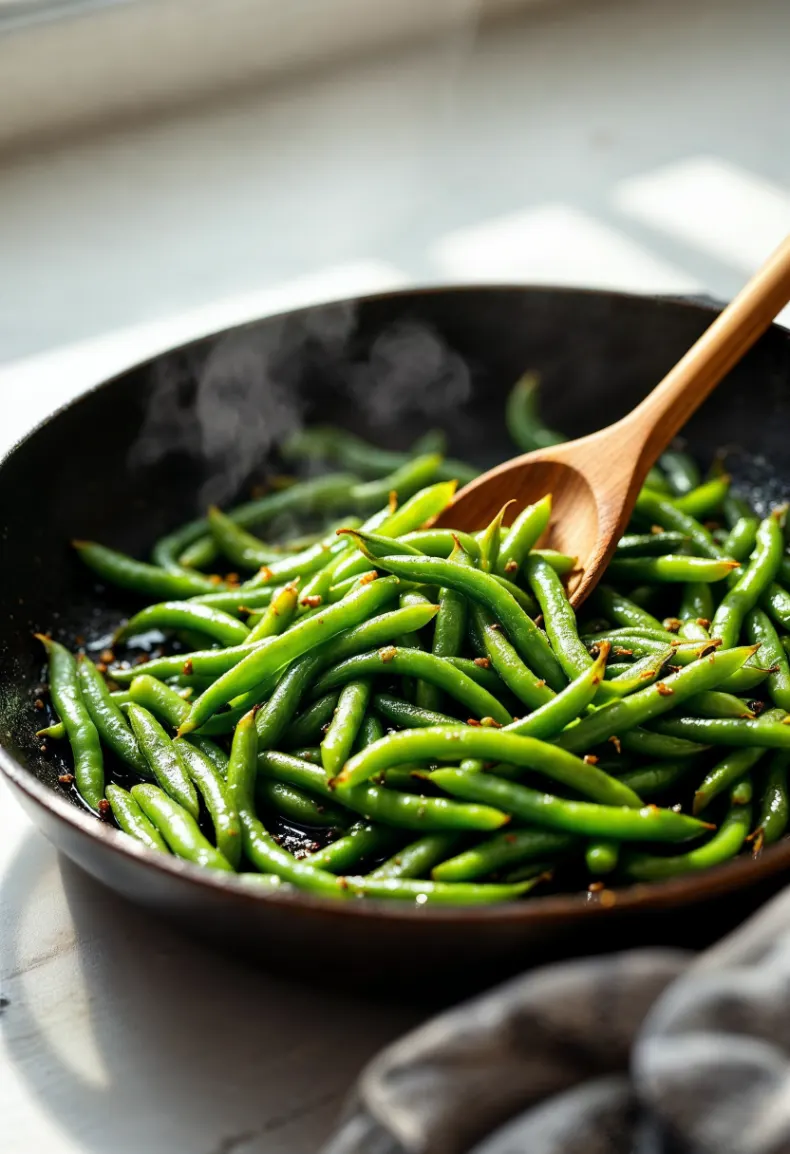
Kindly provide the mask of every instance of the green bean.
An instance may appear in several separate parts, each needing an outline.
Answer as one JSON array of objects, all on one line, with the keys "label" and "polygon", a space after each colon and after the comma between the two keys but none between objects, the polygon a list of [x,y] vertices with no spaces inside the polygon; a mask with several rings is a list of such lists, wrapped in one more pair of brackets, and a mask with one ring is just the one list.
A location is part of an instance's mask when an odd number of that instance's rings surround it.
[{"label": "green bean", "polygon": [[[199,812],[198,798],[177,748],[151,713],[136,703],[128,706],[128,715],[135,736],[153,776],[162,789],[196,819]],[[154,822],[170,845],[166,832],[160,828],[156,819],[151,816],[145,806],[140,802],[143,809]]]},{"label": "green bean", "polygon": [[410,702],[385,694],[376,694],[373,699],[374,708],[386,720],[402,728],[416,728],[448,724],[457,724],[457,719],[438,712],[424,709]]},{"label": "green bean", "polygon": [[790,594],[780,585],[774,582],[769,587],[761,598],[761,605],[774,620],[786,630],[790,630]]},{"label": "green bean", "polygon": [[[339,773],[351,753],[365,715],[371,696],[370,680],[360,679],[345,683],[341,691],[337,706],[332,720],[321,743],[321,758],[324,769],[331,778]],[[351,661],[360,661],[355,658]]]},{"label": "green bean", "polygon": [[619,775],[620,779],[644,799],[649,800],[665,793],[688,776],[690,771],[698,765],[697,758],[688,756],[677,759],[665,760],[628,770]]},{"label": "green bean", "polygon": [[232,615],[240,615],[246,612],[256,612],[266,608],[278,590],[270,587],[243,590],[240,585],[229,589],[222,589],[218,592],[201,594],[193,596],[188,599],[190,604],[199,604],[222,610]]},{"label": "green bean", "polygon": [[705,641],[710,637],[709,628],[714,612],[713,596],[710,585],[702,582],[689,582],[684,588],[679,608],[678,615],[682,623],[678,634],[687,641]]},{"label": "green bean", "polygon": [[699,468],[694,460],[688,453],[671,449],[665,451],[660,458],[660,466],[674,495],[679,496],[690,492],[700,485],[701,477]]},{"label": "green bean", "polygon": [[623,560],[616,559],[611,562],[607,570],[607,575],[613,579],[620,579],[628,581],[673,582],[716,582],[721,580],[738,567],[738,563],[731,560],[668,554],[660,557],[631,558]]},{"label": "green bean", "polygon": [[257,569],[262,566],[282,559],[282,555],[236,523],[215,506],[211,506],[208,511],[207,518],[211,534],[218,551],[234,564],[242,568]]},{"label": "green bean", "polygon": [[401,500],[412,496],[438,478],[438,473],[442,463],[442,456],[438,454],[427,454],[422,456],[409,459],[392,472],[382,477],[355,485],[351,492],[351,506],[357,509],[377,508],[386,503],[391,493],[396,493]]},{"label": "green bean", "polygon": [[256,712],[256,726],[259,748],[272,748],[278,745],[287,727],[296,713],[303,697],[315,674],[319,662],[316,654],[308,654],[297,659],[286,668],[264,705]]},{"label": "green bean", "polygon": [[297,824],[310,827],[344,829],[348,824],[348,815],[346,811],[328,801],[313,796],[309,793],[290,784],[258,777],[256,784],[256,794],[259,802],[272,808],[288,820]]},{"label": "green bean", "polygon": [[457,761],[464,757],[501,761],[533,770],[580,792],[586,797],[610,805],[640,806],[640,799],[628,789],[623,789],[617,780],[581,760],[537,739],[483,727],[448,726],[404,731],[388,735],[380,741],[354,755],[334,782],[341,799],[347,789],[395,766],[427,759],[434,761]]},{"label": "green bean", "polygon": [[749,563],[743,570],[736,583],[728,590],[715,613],[711,626],[711,636],[722,638],[722,644],[726,649],[734,646],[737,642],[745,616],[756,604],[776,576],[784,547],[782,529],[776,516],[772,515],[762,521],[757,533],[757,545]]},{"label": "green bean", "polygon": [[430,874],[434,866],[443,860],[456,849],[460,842],[462,835],[455,831],[442,831],[428,834],[402,848],[368,875],[371,879],[398,878],[420,878]]},{"label": "green bean", "polygon": [[190,778],[202,797],[213,827],[216,846],[234,869],[238,869],[242,853],[241,833],[238,815],[233,805],[223,775],[203,752],[188,741],[179,738],[173,743]]},{"label": "green bean", "polygon": [[[404,793],[370,784],[344,788],[341,800],[348,808],[368,819],[392,826],[426,832],[440,829],[494,830],[509,822],[508,815],[488,806],[467,805],[441,798]],[[266,750],[258,757],[258,768],[264,775],[287,781],[331,799],[336,796],[323,769],[301,761],[289,755]]]},{"label": "green bean", "polygon": [[297,431],[278,448],[286,461],[301,460],[323,460],[367,477],[380,477],[402,466],[410,460],[411,454],[383,449],[373,445],[342,428],[317,425]]},{"label": "green bean", "polygon": [[768,692],[775,705],[784,710],[790,711],[790,663],[776,630],[767,615],[757,607],[746,614],[745,623],[745,632],[750,643],[759,646],[755,659],[761,666],[772,669],[767,678]]},{"label": "green bean", "polygon": [[499,511],[489,523],[486,528],[476,535],[480,545],[480,558],[479,567],[486,572],[492,572],[497,569],[500,547],[502,524],[505,514],[512,502],[508,501]]},{"label": "green bean", "polygon": [[711,826],[694,818],[650,805],[639,809],[616,805],[602,805],[589,802],[568,801],[488,774],[468,774],[461,770],[443,769],[430,773],[431,780],[454,796],[477,801],[484,804],[498,805],[518,819],[528,823],[590,837],[645,841],[680,841],[695,837]]},{"label": "green bean", "polygon": [[761,800],[758,828],[762,833],[762,844],[772,844],[784,834],[790,817],[790,800],[787,779],[790,756],[787,752],[779,751],[773,754],[769,762],[767,775]]},{"label": "green bean", "polygon": [[430,528],[414,530],[399,535],[392,542],[394,552],[423,554],[448,559],[459,544],[474,562],[479,560],[481,550],[478,542],[472,534],[447,529]]},{"label": "green bean", "polygon": [[193,814],[170,797],[157,786],[150,784],[140,784],[132,787],[131,795],[145,815],[156,828],[173,853],[177,856],[207,868],[233,872],[233,868],[221,852],[208,841],[201,832]]},{"label": "green bean", "polygon": [[662,734],[686,738],[715,745],[730,745],[735,747],[754,746],[765,748],[790,749],[790,725],[758,719],[754,720],[716,719],[681,717],[674,717],[656,722],[655,729]]},{"label": "green bean", "polygon": [[180,561],[181,554],[198,538],[204,534],[205,522],[200,518],[184,524],[169,534],[159,539],[153,547],[151,556],[154,565],[165,570],[177,573],[190,572]]},{"label": "green bean", "polygon": [[318,616],[302,620],[282,635],[269,639],[251,652],[229,671],[218,678],[192,705],[188,716],[179,729],[180,736],[196,729],[222,705],[255,686],[284,666],[312,649],[318,644],[361,622],[379,609],[398,592],[398,580],[390,578],[371,582],[336,605],[329,607]]},{"label": "green bean", "polygon": [[313,687],[314,693],[321,694],[353,680],[375,676],[414,676],[435,684],[468,709],[478,718],[491,717],[502,725],[513,720],[507,710],[486,690],[464,674],[441,659],[422,651],[394,646],[390,646],[371,653],[357,655],[331,668],[320,677]]},{"label": "green bean", "polygon": [[674,553],[685,545],[687,539],[682,533],[662,531],[654,533],[640,534],[627,534],[619,539],[614,555],[615,559],[624,559],[636,557],[647,557]]},{"label": "green bean", "polygon": [[[287,488],[268,494],[236,507],[226,514],[234,523],[246,527],[267,523],[279,514],[294,512],[326,512],[341,511],[349,506],[351,490],[358,481],[357,477],[349,474],[338,473],[302,481]],[[217,548],[209,532],[209,522],[205,520],[192,525],[196,532],[199,524],[203,535],[195,537],[179,558],[180,564],[199,569],[208,566],[217,555]]]},{"label": "green bean", "polygon": [[169,853],[168,848],[157,829],[148,819],[130,793],[115,784],[109,783],[106,788],[106,799],[109,803],[117,825],[124,832],[139,841],[150,849],[160,852]]},{"label": "green bean", "polygon": [[682,738],[668,736],[638,727],[634,727],[617,738],[617,743],[625,752],[659,760],[691,758],[705,751],[708,745]]},{"label": "green bean", "polygon": [[372,857],[376,857],[393,849],[403,835],[392,830],[362,821],[355,824],[342,836],[310,855],[308,860],[310,864],[335,874],[346,874],[350,869],[359,867],[360,863]]},{"label": "green bean", "polygon": [[569,679],[576,677],[592,664],[592,658],[579,638],[575,616],[559,577],[545,560],[532,553],[525,561],[525,575],[538,601],[544,617],[544,625],[553,650],[564,672]]},{"label": "green bean", "polygon": [[[439,608],[435,619],[432,652],[435,657],[440,658],[455,657],[460,655],[464,638],[466,633],[467,605],[465,598],[456,591],[443,588],[440,592]],[[417,685],[416,705],[435,711],[442,704],[442,693],[439,687],[429,682],[421,681]]]},{"label": "green bean", "polygon": [[737,495],[730,490],[722,503],[722,509],[727,526],[732,529],[740,519],[754,515],[751,505],[741,497]]},{"label": "green bean", "polygon": [[343,880],[344,885],[351,894],[379,899],[413,900],[417,905],[430,904],[443,904],[460,905],[493,903],[513,900],[524,895],[540,881],[540,877],[513,884],[451,884],[406,878],[377,878],[370,875],[358,877],[347,876]]},{"label": "green bean", "polygon": [[273,873],[285,881],[319,895],[340,898],[344,895],[338,881],[333,875],[306,862],[299,861],[277,844],[256,816],[254,806],[257,771],[257,736],[254,714],[252,710],[240,720],[233,738],[227,781],[232,801],[239,814],[244,852],[247,859],[260,871]]},{"label": "green bean", "polygon": [[368,713],[365,717],[356,739],[354,747],[354,752],[367,746],[380,739],[384,736],[384,727],[379,717],[374,713]]},{"label": "green bean", "polygon": [[618,865],[620,853],[620,846],[618,841],[600,839],[589,842],[585,850],[585,861],[588,872],[595,876],[605,875],[614,871]]},{"label": "green bean", "polygon": [[148,765],[130,729],[117,701],[111,696],[104,679],[88,656],[81,655],[77,660],[77,674],[81,696],[100,737],[111,751],[128,765],[138,776],[151,777]]},{"label": "green bean", "polygon": [[337,560],[344,554],[346,547],[342,539],[338,539],[331,544],[320,542],[299,553],[282,557],[261,567],[256,575],[243,585],[241,589],[254,589],[272,584],[279,585],[314,574],[328,566],[333,560]]},{"label": "green bean", "polygon": [[731,805],[746,806],[751,804],[753,797],[753,787],[751,779],[748,775],[739,780],[732,788],[730,796]]},{"label": "green bean", "polygon": [[289,723],[280,739],[283,746],[288,749],[321,741],[324,735],[325,727],[330,723],[335,711],[339,696],[336,691],[322,696],[308,706]]},{"label": "green bean", "polygon": [[709,531],[694,518],[677,507],[672,500],[644,489],[639,492],[635,506],[635,512],[652,524],[656,524],[665,529],[683,533],[691,542],[696,550],[701,556],[716,559],[722,556]]},{"label": "green bean", "polygon": [[473,881],[492,875],[504,868],[565,853],[578,844],[571,835],[540,829],[510,830],[497,834],[434,867],[430,874],[434,880],[448,882],[460,882]]},{"label": "green bean", "polygon": [[295,584],[288,584],[278,591],[274,592],[268,607],[260,619],[249,632],[248,643],[252,644],[269,637],[279,635],[287,629],[293,620],[297,606],[299,594]]},{"label": "green bean", "polygon": [[715,797],[726,789],[729,789],[756,765],[765,753],[764,748],[756,748],[736,749],[728,752],[725,757],[714,765],[707,773],[695,793],[692,810],[695,815],[701,813]]},{"label": "green bean", "polygon": [[[553,688],[561,689],[565,682],[561,669],[544,634],[539,630],[510,593],[490,574],[450,561],[426,557],[403,556],[376,558],[376,564],[399,577],[431,583],[456,590],[492,612],[508,634],[518,652],[531,668]],[[359,541],[362,552],[367,548],[364,538],[357,533],[354,537]]]},{"label": "green bean", "polygon": [[730,531],[722,546],[723,551],[728,555],[741,562],[745,561],[755,548],[760,521],[755,515],[740,517]]},{"label": "green bean", "polygon": [[709,517],[714,514],[721,505],[729,489],[731,479],[725,473],[706,481],[683,494],[674,497],[674,503],[681,511],[698,519]]},{"label": "green bean", "polygon": [[747,664],[723,681],[719,687],[723,691],[734,694],[749,692],[765,681],[771,670],[764,669]]},{"label": "green bean", "polygon": [[41,634],[36,634],[46,649],[49,666],[49,687],[53,705],[64,726],[73,753],[75,782],[78,793],[88,807],[101,814],[107,806],[104,796],[104,768],[99,735],[81,693],[76,661],[64,646]]},{"label": "green bean", "polygon": [[684,709],[692,716],[715,718],[753,718],[755,714],[744,700],[731,694],[715,690],[709,690],[688,699],[685,704]]},{"label": "green bean", "polygon": [[508,732],[545,741],[553,739],[585,711],[592,702],[601,684],[608,654],[608,646],[602,645],[598,657],[556,696],[525,717],[513,722],[506,728]]},{"label": "green bean", "polygon": [[506,403],[505,420],[509,435],[519,449],[526,453],[562,442],[566,439],[544,425],[538,415],[538,403],[539,377],[535,372],[525,373],[511,390]]},{"label": "green bean", "polygon": [[136,614],[117,631],[115,637],[116,642],[157,629],[171,630],[195,630],[210,637],[223,646],[242,644],[248,641],[249,631],[245,625],[223,610],[192,602],[178,601],[165,601],[147,607]]},{"label": "green bean", "polygon": [[501,543],[496,571],[502,576],[513,577],[518,573],[528,555],[547,528],[550,519],[552,503],[550,495],[547,495],[534,504],[526,507],[519,513],[506,533]]},{"label": "green bean", "polygon": [[649,654],[628,666],[615,677],[601,686],[597,697],[603,700],[609,700],[615,697],[624,697],[658,680],[662,675],[671,661],[676,650],[671,644],[656,654]]},{"label": "green bean", "polygon": [[540,707],[553,699],[555,695],[554,690],[548,686],[543,678],[537,676],[524,662],[514,648],[485,611],[478,606],[473,606],[471,616],[474,626],[482,635],[485,652],[496,674],[517,699],[532,709]]},{"label": "green bean", "polygon": [[316,745],[317,746],[297,747],[288,751],[295,757],[309,762],[320,767],[321,761],[320,747]]},{"label": "green bean", "polygon": [[222,583],[200,573],[172,572],[135,560],[127,555],[90,541],[74,540],[72,544],[83,562],[103,580],[111,584],[143,595],[164,598],[184,599],[194,595],[222,589]]},{"label": "green bean", "polygon": [[645,628],[658,631],[662,635],[665,631],[660,621],[633,601],[606,585],[599,585],[594,592],[592,602],[596,610],[616,625],[626,628]]},{"label": "green bean", "polygon": [[748,647],[715,653],[684,668],[660,682],[639,691],[624,699],[610,702],[566,731],[558,740],[559,746],[570,751],[585,751],[614,735],[619,736],[627,731],[672,709],[689,697],[705,690],[717,687],[724,678],[741,666],[754,651]]},{"label": "green bean", "polygon": [[[509,700],[507,688],[495,671],[486,664],[481,664],[479,659],[475,659],[460,657],[445,657],[443,660],[457,670],[469,677],[488,692],[501,699],[504,706]],[[484,663],[486,659],[482,659]]]},{"label": "green bean", "polygon": [[[158,718],[175,729],[188,714],[188,702],[172,688],[147,675],[140,674],[132,682],[130,688],[130,700],[144,707]],[[226,758],[222,751],[208,736],[201,733],[191,735],[189,740],[207,756],[224,772]]]},{"label": "green bean", "polygon": [[646,487],[662,494],[667,494],[671,495],[671,489],[667,479],[661,469],[657,466],[652,466],[648,472],[645,482]]},{"label": "green bean", "polygon": [[751,806],[732,805],[722,825],[705,844],[684,854],[670,857],[663,857],[646,854],[633,854],[625,864],[626,876],[638,881],[656,881],[704,869],[731,859],[739,852],[749,831],[751,819]]},{"label": "green bean", "polygon": [[659,646],[678,643],[677,638],[666,629],[649,629],[645,627],[620,627],[590,633],[586,632],[580,635],[586,645],[595,645],[602,642],[615,646],[627,647],[631,642],[654,641]]}]

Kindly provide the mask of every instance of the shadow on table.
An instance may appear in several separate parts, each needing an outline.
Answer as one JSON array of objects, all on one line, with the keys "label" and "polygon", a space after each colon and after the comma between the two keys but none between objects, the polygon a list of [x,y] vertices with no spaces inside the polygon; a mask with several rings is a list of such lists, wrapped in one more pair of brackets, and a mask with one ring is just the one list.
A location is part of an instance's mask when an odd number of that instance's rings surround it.
[{"label": "shadow on table", "polygon": [[64,858],[60,858],[32,831],[9,868],[4,885],[7,924],[16,929],[0,942],[0,971],[8,983],[3,1020],[8,1059],[41,1101],[41,1107],[84,1150],[122,1154],[252,1154],[259,1151],[309,1154],[325,1135],[357,1071],[372,1053],[417,1020],[418,1012],[314,988],[266,974],[195,943],[105,889]]}]

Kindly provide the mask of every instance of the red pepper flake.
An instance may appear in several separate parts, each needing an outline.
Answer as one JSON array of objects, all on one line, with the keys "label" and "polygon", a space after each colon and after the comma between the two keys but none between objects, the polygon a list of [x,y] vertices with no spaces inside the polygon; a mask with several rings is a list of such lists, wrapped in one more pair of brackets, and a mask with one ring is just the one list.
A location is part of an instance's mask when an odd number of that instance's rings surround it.
[{"label": "red pepper flake", "polygon": [[513,843],[517,841],[517,835],[512,833],[506,833],[503,839],[509,843]]},{"label": "red pepper flake", "polygon": [[102,798],[98,805],[98,813],[101,820],[109,820],[111,813],[111,808],[109,802]]},{"label": "red pepper flake", "polygon": [[612,908],[616,903],[617,899],[615,894],[613,891],[606,889],[602,889],[599,896],[600,905],[606,908]]},{"label": "red pepper flake", "polygon": [[390,490],[388,498],[388,508],[391,515],[398,509],[398,495],[396,490]]},{"label": "red pepper flake", "polygon": [[473,660],[475,665],[481,668],[488,669],[491,665],[491,661],[489,657],[478,657]]},{"label": "red pepper flake", "polygon": [[134,660],[133,665],[137,666],[142,665],[148,663],[148,656],[144,653],[140,653]]},{"label": "red pepper flake", "polygon": [[344,890],[348,890],[349,886],[347,879],[342,876],[338,878],[338,885],[340,889]]},{"label": "red pepper flake", "polygon": [[232,572],[225,575],[225,581],[227,585],[234,586],[238,586],[240,583],[240,578],[238,573]]},{"label": "red pepper flake", "polygon": [[621,657],[628,656],[633,656],[633,651],[634,650],[620,647],[616,647],[613,651],[613,655]]},{"label": "red pepper flake", "polygon": [[97,671],[103,674],[107,672],[108,668],[107,664],[103,662],[97,662],[96,667]]},{"label": "red pepper flake", "polygon": [[707,630],[711,624],[711,620],[701,617],[696,619],[696,623]]},{"label": "red pepper flake", "polygon": [[40,698],[36,698],[34,702],[34,708],[37,710],[44,710],[44,701]]},{"label": "red pepper flake", "polygon": [[377,579],[378,575],[378,571],[372,570],[360,576],[359,585],[366,585]]},{"label": "red pepper flake", "polygon": [[540,679],[535,682],[536,687],[540,688],[545,687],[546,683],[545,679]]},{"label": "red pepper flake", "polygon": [[494,622],[486,626],[486,629],[492,631],[497,632],[501,632],[501,627],[498,622]]},{"label": "red pepper flake", "polygon": [[71,785],[75,779],[73,774],[66,772],[58,776],[58,780],[60,784],[67,785]]},{"label": "red pepper flake", "polygon": [[661,526],[654,524],[650,526],[650,532],[655,535],[662,534],[663,530]]},{"label": "red pepper flake", "polygon": [[510,559],[505,565],[505,572],[509,574],[513,573],[517,571],[519,567],[518,562],[514,559]]},{"label": "red pepper flake", "polygon": [[677,633],[681,627],[682,623],[678,618],[668,617],[663,620],[663,626],[669,633]]},{"label": "red pepper flake", "polygon": [[599,760],[598,756],[591,754],[587,754],[582,758],[585,764],[593,766],[598,764]]},{"label": "red pepper flake", "polygon": [[656,682],[656,688],[659,695],[666,697],[673,696],[674,690],[663,681]]},{"label": "red pepper flake", "polygon": [[267,566],[262,566],[259,571],[258,575],[263,581],[268,583],[272,580],[273,576],[272,570]]},{"label": "red pepper flake", "polygon": [[608,740],[614,747],[617,753],[621,755],[622,749],[620,740],[616,735],[611,735]]},{"label": "red pepper flake", "polygon": [[398,650],[395,646],[391,646],[379,650],[379,656],[381,661],[385,663],[389,663],[397,656]]},{"label": "red pepper flake", "polygon": [[188,659],[184,662],[182,670],[183,674],[187,676],[191,676],[193,672],[193,663],[191,659]]},{"label": "red pepper flake", "polygon": [[480,724],[482,727],[489,728],[500,729],[502,728],[502,724],[498,722],[493,718],[489,716],[487,716],[481,719]]},{"label": "red pepper flake", "polygon": [[598,880],[593,882],[589,884],[588,888],[588,892],[592,894],[596,894],[601,892],[605,887],[603,881]]},{"label": "red pepper flake", "polygon": [[209,581],[214,585],[218,585],[222,584],[222,577],[218,574],[210,574],[209,577]]},{"label": "red pepper flake", "polygon": [[115,655],[112,649],[107,648],[101,652],[99,659],[102,662],[109,665],[115,661]]},{"label": "red pepper flake", "polygon": [[481,722],[474,718],[468,718],[466,722],[467,725],[473,727],[481,727]]},{"label": "red pepper flake", "polygon": [[309,608],[316,608],[323,603],[323,599],[321,595],[306,595],[300,599],[300,604]]}]

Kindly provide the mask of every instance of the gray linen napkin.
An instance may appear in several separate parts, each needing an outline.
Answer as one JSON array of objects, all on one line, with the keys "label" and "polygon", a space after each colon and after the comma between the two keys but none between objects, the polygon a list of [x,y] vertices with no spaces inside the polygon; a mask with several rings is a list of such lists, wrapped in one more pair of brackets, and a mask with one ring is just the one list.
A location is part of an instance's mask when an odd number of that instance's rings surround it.
[{"label": "gray linen napkin", "polygon": [[363,1071],[336,1132],[321,1154],[790,1154],[790,888],[703,955],[650,948],[555,965],[530,972],[435,1018],[385,1049]]}]

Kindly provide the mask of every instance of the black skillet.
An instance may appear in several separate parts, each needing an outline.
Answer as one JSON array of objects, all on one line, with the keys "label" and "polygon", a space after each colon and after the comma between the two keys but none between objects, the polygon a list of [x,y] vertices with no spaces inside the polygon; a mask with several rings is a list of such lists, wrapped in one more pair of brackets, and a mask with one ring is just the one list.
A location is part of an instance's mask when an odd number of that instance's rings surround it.
[{"label": "black skillet", "polygon": [[[151,853],[83,811],[58,783],[59,755],[41,752],[34,734],[43,718],[33,705],[43,666],[33,631],[50,630],[72,643],[77,635],[96,637],[134,603],[99,589],[76,562],[67,544],[71,537],[91,537],[144,557],[155,538],[215,500],[228,503],[277,466],[276,441],[304,421],[335,421],[389,447],[406,447],[428,426],[444,425],[454,453],[485,468],[513,452],[502,422],[507,389],[526,367],[541,371],[547,420],[575,436],[620,418],[655,384],[708,324],[715,312],[702,305],[599,292],[512,288],[404,292],[308,309],[237,328],[167,353],[104,384],[56,413],[19,444],[0,466],[0,742],[0,764],[23,807],[57,847],[117,892],[230,949],[324,977],[333,969],[401,986],[408,981],[479,984],[496,972],[555,956],[647,942],[702,944],[735,923],[781,884],[790,860],[790,841],[696,877],[617,891],[611,908],[584,893],[481,909],[414,909],[395,903],[325,902],[303,894],[253,895],[230,880]],[[705,460],[722,446],[735,446],[728,463],[739,485],[764,502],[790,493],[790,335],[774,327],[692,420],[689,445]]]}]

